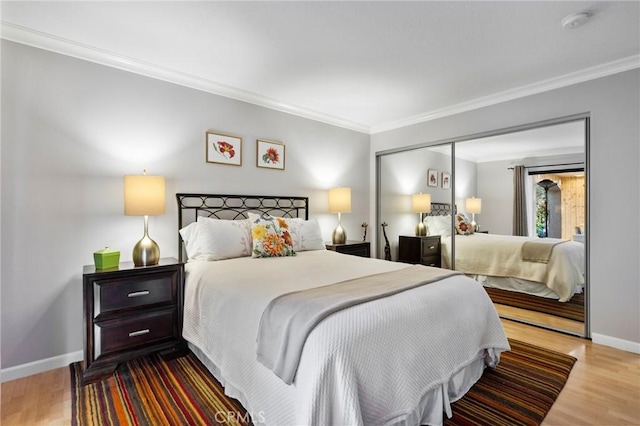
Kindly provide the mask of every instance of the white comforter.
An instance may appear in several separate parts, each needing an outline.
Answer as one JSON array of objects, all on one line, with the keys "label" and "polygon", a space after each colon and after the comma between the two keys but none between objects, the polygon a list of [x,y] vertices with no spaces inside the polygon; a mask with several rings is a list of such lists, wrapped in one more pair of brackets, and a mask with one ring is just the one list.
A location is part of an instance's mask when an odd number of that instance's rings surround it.
[{"label": "white comforter", "polygon": [[241,401],[256,423],[277,425],[440,424],[449,403],[462,396],[480,376],[485,362],[491,364],[499,361],[499,353],[509,348],[501,323],[489,298],[478,283],[463,276],[456,276],[386,298],[364,303],[333,314],[321,322],[310,334],[304,348],[295,381],[289,386],[256,360],[256,336],[262,312],[269,302],[280,294],[402,268],[408,265],[321,251],[302,252],[294,257],[257,259],[243,258],[212,262],[191,262],[186,265],[185,309],[183,331],[184,338],[207,358],[210,369],[223,384],[227,393]]},{"label": "white comforter", "polygon": [[[521,250],[525,241],[537,241],[533,238],[513,236],[476,233],[471,235],[457,235],[455,241],[455,269],[468,275],[481,275],[501,277],[510,277],[542,283],[557,294],[561,302],[568,301],[584,282],[584,245],[573,241],[568,241],[555,246],[547,263],[522,261]],[[450,265],[450,237],[442,237],[443,266]]]}]

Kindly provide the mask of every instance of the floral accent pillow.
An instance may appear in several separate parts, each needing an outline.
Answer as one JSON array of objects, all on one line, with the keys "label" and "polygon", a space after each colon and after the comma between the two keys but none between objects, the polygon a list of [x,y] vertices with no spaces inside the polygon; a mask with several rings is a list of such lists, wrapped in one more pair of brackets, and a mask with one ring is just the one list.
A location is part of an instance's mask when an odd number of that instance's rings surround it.
[{"label": "floral accent pillow", "polygon": [[474,233],[474,229],[472,224],[468,220],[464,214],[457,213],[455,220],[455,228],[457,233],[463,235],[469,235]]},{"label": "floral accent pillow", "polygon": [[269,257],[295,256],[292,239],[287,222],[282,218],[273,217],[266,214],[259,216],[250,213],[251,229],[253,243],[252,258]]}]

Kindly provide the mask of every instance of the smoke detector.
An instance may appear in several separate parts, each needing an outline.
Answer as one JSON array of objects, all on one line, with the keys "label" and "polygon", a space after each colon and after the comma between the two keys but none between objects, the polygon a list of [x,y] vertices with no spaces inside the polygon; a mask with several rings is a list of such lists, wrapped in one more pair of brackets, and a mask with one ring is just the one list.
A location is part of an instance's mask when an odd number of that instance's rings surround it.
[{"label": "smoke detector", "polygon": [[587,22],[592,16],[592,12],[588,11],[580,12],[571,14],[565,17],[562,21],[562,27],[565,29],[574,29],[581,26]]}]

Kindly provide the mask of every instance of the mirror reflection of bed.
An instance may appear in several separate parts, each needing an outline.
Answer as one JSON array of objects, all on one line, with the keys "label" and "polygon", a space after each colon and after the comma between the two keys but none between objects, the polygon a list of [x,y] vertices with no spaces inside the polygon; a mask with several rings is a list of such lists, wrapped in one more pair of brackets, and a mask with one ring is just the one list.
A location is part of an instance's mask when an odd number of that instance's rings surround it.
[{"label": "mirror reflection of bed", "polygon": [[464,214],[454,214],[455,268],[451,256],[452,239],[451,222],[451,204],[435,203],[430,214],[423,219],[431,235],[440,235],[442,251],[442,267],[457,270],[480,282],[485,288],[501,315],[525,321],[533,322],[579,334],[584,330],[584,245],[573,240],[492,234],[487,232],[473,232],[470,224],[460,226],[465,220]]},{"label": "mirror reflection of bed", "polygon": [[[585,299],[587,274],[586,243],[587,117],[575,117],[493,132],[478,136],[471,136],[384,154],[379,157],[379,191],[380,219],[390,224],[387,230],[392,241],[402,235],[412,235],[416,220],[408,205],[411,193],[424,192],[431,194],[432,205],[456,205],[457,212],[465,215],[469,223],[474,220],[479,228],[473,235],[456,235],[454,244],[448,243],[450,236],[441,236],[443,265],[460,270],[475,278],[485,286],[501,316],[507,318],[583,336],[587,333]],[[428,169],[451,172],[452,184],[450,189],[425,185]],[[530,239],[529,249],[545,251],[550,256],[535,261],[521,258],[524,239]],[[495,264],[481,265],[485,259],[502,259],[507,265],[507,271],[498,271]],[[433,236],[441,232],[432,223],[434,215],[428,212],[425,221]],[[481,199],[481,209],[469,208],[467,200],[473,198]],[[451,232],[455,229],[450,215],[441,233]],[[496,243],[506,252],[501,254],[486,251]],[[520,177],[516,186],[513,179],[516,174]],[[520,200],[519,207],[515,207],[514,199]]]}]

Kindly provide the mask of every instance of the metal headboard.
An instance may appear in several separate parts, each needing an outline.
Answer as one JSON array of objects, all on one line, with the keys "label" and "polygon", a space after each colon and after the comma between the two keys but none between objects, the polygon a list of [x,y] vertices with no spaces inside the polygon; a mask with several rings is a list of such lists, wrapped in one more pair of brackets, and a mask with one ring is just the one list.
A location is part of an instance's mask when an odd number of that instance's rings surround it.
[{"label": "metal headboard", "polygon": [[428,216],[444,216],[451,215],[452,213],[451,203],[431,203],[431,212],[426,214]]},{"label": "metal headboard", "polygon": [[[178,230],[198,220],[198,217],[206,217],[230,220],[239,220],[248,218],[248,212],[261,213],[266,213],[274,216],[294,218],[302,217],[307,221],[309,217],[309,197],[287,196],[265,196],[243,195],[177,193],[176,198],[178,206]],[[185,257],[184,244],[179,232],[179,261],[184,261]]]}]

